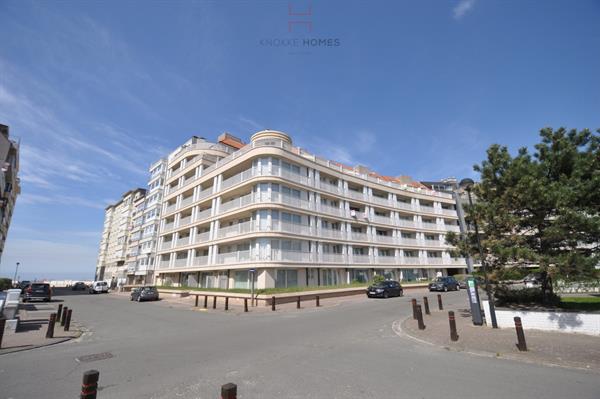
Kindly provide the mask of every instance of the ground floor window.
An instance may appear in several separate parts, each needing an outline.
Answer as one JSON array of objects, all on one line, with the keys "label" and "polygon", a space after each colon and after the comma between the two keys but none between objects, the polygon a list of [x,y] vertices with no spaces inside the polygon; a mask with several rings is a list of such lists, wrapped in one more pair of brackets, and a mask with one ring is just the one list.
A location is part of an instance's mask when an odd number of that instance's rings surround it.
[{"label": "ground floor window", "polygon": [[322,271],[322,285],[336,285],[340,283],[339,278],[338,271],[336,270],[329,269],[325,269],[323,270]]},{"label": "ground floor window", "polygon": [[276,275],[275,287],[278,288],[294,287],[298,286],[298,274],[297,270],[289,269],[278,269]]},{"label": "ground floor window", "polygon": [[249,272],[247,271],[235,271],[234,276],[234,288],[243,289],[248,289],[249,287]]},{"label": "ground floor window", "polygon": [[356,282],[365,283],[368,281],[368,270],[364,269],[351,269],[350,272],[350,278],[352,282]]}]

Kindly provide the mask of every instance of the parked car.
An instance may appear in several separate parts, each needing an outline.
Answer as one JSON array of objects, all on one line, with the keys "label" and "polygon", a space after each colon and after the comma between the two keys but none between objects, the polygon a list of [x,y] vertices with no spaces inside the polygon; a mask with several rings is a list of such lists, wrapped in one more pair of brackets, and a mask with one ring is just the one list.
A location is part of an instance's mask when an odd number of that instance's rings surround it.
[{"label": "parked car", "polygon": [[21,289],[21,294],[24,294],[26,288],[28,288],[31,284],[31,282],[27,280],[25,280],[18,283],[15,288],[17,288]]},{"label": "parked car", "polygon": [[394,281],[383,281],[383,282],[372,285],[367,288],[366,293],[368,298],[374,297],[378,297],[387,298],[391,296],[403,296],[403,290],[401,286],[398,282]]},{"label": "parked car", "polygon": [[23,302],[27,302],[33,300],[42,300],[48,303],[51,299],[52,291],[49,283],[31,283],[25,290],[23,297]]},{"label": "parked car", "polygon": [[459,279],[461,280],[457,280],[457,282],[459,286],[460,289],[467,289],[467,279]]},{"label": "parked car", "polygon": [[159,300],[159,294],[157,288],[153,286],[146,286],[133,289],[131,293],[131,301],[139,301],[137,302],[146,301],[152,301]]},{"label": "parked car", "polygon": [[458,283],[455,278],[451,276],[445,277],[439,277],[429,284],[429,291],[440,291],[459,290],[460,288]]},{"label": "parked car", "polygon": [[533,273],[528,275],[524,278],[523,283],[524,283],[526,288],[534,288],[542,284],[542,274],[540,273]]},{"label": "parked car", "polygon": [[105,281],[94,281],[90,286],[88,292],[91,294],[104,293],[108,293],[109,289],[108,283]]},{"label": "parked car", "polygon": [[88,288],[86,284],[83,282],[76,282],[76,283],[72,285],[71,289],[74,291],[81,290],[85,290]]}]

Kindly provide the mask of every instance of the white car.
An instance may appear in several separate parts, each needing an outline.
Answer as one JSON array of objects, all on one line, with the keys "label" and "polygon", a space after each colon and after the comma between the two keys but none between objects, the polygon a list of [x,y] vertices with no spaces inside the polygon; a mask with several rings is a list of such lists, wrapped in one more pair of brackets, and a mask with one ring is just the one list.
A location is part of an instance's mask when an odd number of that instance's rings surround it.
[{"label": "white car", "polygon": [[89,293],[91,294],[104,293],[108,293],[109,289],[109,284],[105,281],[95,281],[90,285],[89,289]]}]

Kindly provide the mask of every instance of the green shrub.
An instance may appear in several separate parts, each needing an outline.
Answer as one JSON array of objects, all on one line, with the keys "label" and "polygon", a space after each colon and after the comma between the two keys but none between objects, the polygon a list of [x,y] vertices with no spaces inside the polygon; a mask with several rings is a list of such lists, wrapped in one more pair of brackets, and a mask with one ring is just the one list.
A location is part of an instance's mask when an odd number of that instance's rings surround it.
[{"label": "green shrub", "polygon": [[12,280],[9,278],[0,278],[0,291],[6,290],[11,288],[12,284]]},{"label": "green shrub", "polygon": [[385,281],[385,277],[382,275],[375,275],[372,279],[370,284],[373,285],[375,285],[383,283]]},{"label": "green shrub", "polygon": [[495,303],[499,306],[513,305],[517,304],[526,305],[537,305],[541,304],[545,305],[556,306],[560,304],[561,299],[558,295],[547,293],[547,299],[544,304],[542,290],[538,288],[511,289],[505,286],[499,286],[494,291]]}]

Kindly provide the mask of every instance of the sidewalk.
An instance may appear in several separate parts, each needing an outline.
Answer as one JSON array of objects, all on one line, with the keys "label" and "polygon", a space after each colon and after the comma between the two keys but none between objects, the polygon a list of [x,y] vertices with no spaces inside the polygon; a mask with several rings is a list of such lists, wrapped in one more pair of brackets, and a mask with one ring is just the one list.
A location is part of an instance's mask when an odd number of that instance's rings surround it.
[{"label": "sidewalk", "polygon": [[[431,315],[423,315],[426,330],[418,330],[417,321],[411,317],[395,324],[396,333],[403,333],[418,341],[450,350],[461,351],[478,355],[489,356],[562,367],[585,369],[600,373],[600,338],[581,334],[559,333],[531,330],[524,326],[524,330],[528,352],[520,352],[515,345],[517,340],[515,328],[494,329],[483,326],[473,326],[471,319],[470,311],[466,309],[446,309],[442,311],[437,310],[437,304],[430,302],[431,310]],[[453,310],[455,314],[457,330],[460,339],[456,342],[451,342],[450,337],[448,310]]]},{"label": "sidewalk", "polygon": [[56,312],[58,305],[57,303],[28,303],[26,304],[20,304],[19,316],[20,320],[19,327],[15,333],[7,333],[5,330],[0,351],[0,355],[8,353],[31,349],[43,346],[51,345],[67,341],[80,336],[81,332],[72,320],[69,331],[65,332],[63,327],[58,322],[55,326],[54,333],[54,338],[46,338],[48,320],[51,313]]}]

